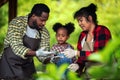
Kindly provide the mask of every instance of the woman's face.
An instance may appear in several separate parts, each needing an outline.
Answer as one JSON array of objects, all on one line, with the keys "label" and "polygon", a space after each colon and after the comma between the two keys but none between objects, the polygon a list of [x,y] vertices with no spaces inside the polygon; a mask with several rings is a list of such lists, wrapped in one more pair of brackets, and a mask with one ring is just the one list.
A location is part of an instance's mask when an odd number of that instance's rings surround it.
[{"label": "woman's face", "polygon": [[84,17],[77,17],[77,20],[79,25],[82,29],[84,31],[88,31],[91,27],[91,21],[89,21]]},{"label": "woman's face", "polygon": [[59,29],[58,29],[56,34],[56,38],[58,42],[58,44],[62,44],[66,43],[66,41],[69,37],[67,34],[67,30],[65,28],[61,28]]}]

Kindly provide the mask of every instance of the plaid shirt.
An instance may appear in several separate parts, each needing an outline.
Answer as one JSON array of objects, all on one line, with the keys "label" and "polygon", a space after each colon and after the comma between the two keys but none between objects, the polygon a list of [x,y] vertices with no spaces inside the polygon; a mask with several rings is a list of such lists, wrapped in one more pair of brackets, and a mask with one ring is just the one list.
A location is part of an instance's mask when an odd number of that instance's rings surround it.
[{"label": "plaid shirt", "polygon": [[107,27],[101,25],[97,25],[99,26],[96,26],[93,32],[94,38],[94,47],[93,51],[81,51],[82,49],[81,42],[85,36],[86,36],[88,32],[86,31],[81,32],[81,34],[80,34],[78,42],[77,47],[80,52],[80,57],[78,59],[77,63],[82,63],[82,61],[85,61],[90,54],[99,50],[103,49],[108,41],[111,39],[111,34]]},{"label": "plaid shirt", "polygon": [[[19,56],[24,59],[26,57],[24,57],[28,49],[29,51],[29,48],[25,47],[23,44],[23,36],[25,35],[27,26],[28,24],[27,25],[28,17],[29,16],[20,16],[22,17],[17,17],[12,20],[9,25],[8,31],[4,42],[4,48],[6,48],[10,46],[15,54]],[[46,47],[47,50],[51,49],[50,48],[50,44],[49,43],[50,39],[49,41],[50,37],[48,31],[45,27],[40,31],[41,35],[40,48],[42,47]],[[40,37],[38,33],[38,36],[36,36],[36,39]]]},{"label": "plaid shirt", "polygon": [[73,49],[74,49],[73,46],[67,43],[68,44],[62,45],[58,44],[54,44],[51,49],[51,51],[54,51],[59,53],[62,52],[69,47]]},{"label": "plaid shirt", "polygon": [[[60,54],[59,53],[60,53],[64,51],[65,49],[69,48],[73,49],[75,48],[71,45],[67,43],[63,45],[61,45],[57,43],[53,45],[51,49],[51,51],[55,51],[57,53],[59,54],[58,55],[62,55]],[[65,63],[62,61],[65,61],[66,63],[65,59],[66,60],[66,58],[64,59],[60,59],[59,63],[60,62]],[[76,57],[74,57],[72,59],[71,58],[72,62],[76,61]],[[68,60],[69,60],[71,59],[67,59]],[[68,63],[69,63],[69,62],[68,61]]]}]

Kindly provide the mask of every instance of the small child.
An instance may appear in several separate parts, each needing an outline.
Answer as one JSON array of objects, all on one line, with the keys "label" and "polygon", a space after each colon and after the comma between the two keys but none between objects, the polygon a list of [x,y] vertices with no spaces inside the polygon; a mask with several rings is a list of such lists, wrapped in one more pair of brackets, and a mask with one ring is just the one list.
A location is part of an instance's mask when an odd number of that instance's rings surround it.
[{"label": "small child", "polygon": [[[58,67],[65,63],[70,64],[74,62],[75,61],[75,57],[71,59],[66,57],[65,57],[64,53],[62,53],[65,49],[69,48],[74,49],[72,46],[71,44],[70,46],[70,44],[66,42],[69,38],[71,33],[74,32],[74,28],[75,30],[74,25],[73,23],[68,23],[64,25],[62,25],[61,23],[57,23],[53,25],[53,29],[56,33],[56,37],[57,43],[52,46],[51,51],[56,52],[56,56],[57,56],[61,57],[57,60],[52,62],[55,63]],[[66,69],[62,77],[64,79],[68,78],[66,76],[68,72],[68,68],[67,71]]]},{"label": "small child", "polygon": [[68,23],[64,25],[60,24],[62,23],[57,23],[53,25],[53,29],[56,33],[56,37],[57,43],[52,46],[51,51],[52,51],[57,53],[57,56],[61,56],[61,58],[56,62],[54,62],[58,67],[64,63],[68,63],[69,64],[73,63],[73,62],[75,58],[71,59],[64,56],[64,53],[60,53],[63,52],[65,49],[70,48],[74,49],[70,44],[66,42],[69,38],[71,33],[74,32],[74,28],[75,30],[74,25],[75,24],[68,22],[70,23]]}]

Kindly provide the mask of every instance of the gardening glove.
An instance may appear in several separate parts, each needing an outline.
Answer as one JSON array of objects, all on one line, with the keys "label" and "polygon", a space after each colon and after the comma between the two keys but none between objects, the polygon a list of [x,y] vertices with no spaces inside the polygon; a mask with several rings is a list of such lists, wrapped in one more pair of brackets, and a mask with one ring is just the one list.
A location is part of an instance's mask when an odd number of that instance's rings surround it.
[{"label": "gardening glove", "polygon": [[76,56],[77,56],[77,51],[69,48],[67,49],[66,49],[61,53],[65,53],[63,54],[68,58],[72,58]]},{"label": "gardening glove", "polygon": [[50,62],[53,63],[59,62],[57,61],[61,59],[59,58],[63,58],[60,56],[55,56],[51,57],[51,58]]},{"label": "gardening glove", "polygon": [[45,47],[43,47],[39,49],[36,51],[36,56],[39,56],[37,57],[42,56],[49,56],[55,53],[52,52],[44,51],[45,49]]},{"label": "gardening glove", "polygon": [[79,65],[77,63],[73,63],[69,65],[68,68],[70,70],[74,72],[75,72],[79,69]]}]

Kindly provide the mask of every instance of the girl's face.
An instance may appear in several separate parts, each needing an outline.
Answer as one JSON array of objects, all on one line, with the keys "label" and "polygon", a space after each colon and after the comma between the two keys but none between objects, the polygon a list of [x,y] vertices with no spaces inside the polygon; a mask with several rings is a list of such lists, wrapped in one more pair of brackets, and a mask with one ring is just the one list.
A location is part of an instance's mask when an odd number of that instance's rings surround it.
[{"label": "girl's face", "polygon": [[62,44],[66,43],[66,41],[69,37],[67,34],[67,30],[65,28],[61,28],[59,29],[58,29],[56,34],[56,38],[58,42],[58,44]]},{"label": "girl's face", "polygon": [[81,30],[86,31],[90,30],[91,26],[91,21],[89,19],[89,21],[84,17],[77,17],[77,19],[79,26],[83,29]]}]

